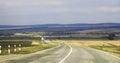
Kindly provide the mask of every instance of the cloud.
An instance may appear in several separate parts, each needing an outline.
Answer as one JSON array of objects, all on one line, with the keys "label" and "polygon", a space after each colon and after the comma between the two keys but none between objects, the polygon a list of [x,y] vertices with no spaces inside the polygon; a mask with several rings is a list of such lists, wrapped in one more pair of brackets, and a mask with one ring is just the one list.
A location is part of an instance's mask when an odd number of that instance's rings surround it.
[{"label": "cloud", "polygon": [[105,12],[120,12],[120,7],[99,7],[101,8],[97,8],[97,10]]},{"label": "cloud", "polygon": [[12,0],[8,1],[4,1],[0,6],[11,7],[17,7],[30,6],[43,6],[54,5],[52,6],[57,5],[61,5],[65,3],[63,1],[49,0],[32,0],[20,1],[16,0],[18,1],[14,0],[10,1]]},{"label": "cloud", "polygon": [[120,12],[120,7],[95,7],[85,8],[81,8],[77,7],[79,8],[56,8],[51,11],[56,12],[73,12],[78,13],[76,12],[84,13],[82,12],[87,13],[95,12],[106,13],[115,13]]},{"label": "cloud", "polygon": [[119,15],[120,17],[120,3],[119,5],[120,0],[1,0],[0,5],[0,23],[2,23],[2,21],[7,22],[13,22],[13,24],[19,23],[30,24],[30,23],[33,24],[32,22],[37,23],[48,23],[52,22],[53,23],[54,21],[58,23],[62,23],[62,21],[68,23],[73,21],[74,22],[84,21],[82,22],[96,21],[97,23],[97,19],[99,21],[105,21],[120,20]]}]

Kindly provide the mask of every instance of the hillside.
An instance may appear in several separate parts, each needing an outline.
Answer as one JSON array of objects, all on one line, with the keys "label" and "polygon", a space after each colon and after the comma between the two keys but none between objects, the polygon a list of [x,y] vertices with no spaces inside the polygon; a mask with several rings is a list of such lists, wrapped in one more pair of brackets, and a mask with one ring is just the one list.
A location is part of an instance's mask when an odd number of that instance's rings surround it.
[{"label": "hillside", "polygon": [[[27,25],[21,26],[23,25],[18,26],[6,25],[3,26],[2,24],[0,27],[0,31],[1,33],[5,32],[9,32],[7,31],[12,32],[36,32],[40,31],[49,32],[77,32],[85,30],[97,30],[95,29],[99,30],[99,29],[103,31],[107,29],[111,30],[115,29],[119,30],[120,28],[120,23],[98,23],[96,24],[49,24],[35,25]],[[107,32],[109,32],[108,30]]]}]

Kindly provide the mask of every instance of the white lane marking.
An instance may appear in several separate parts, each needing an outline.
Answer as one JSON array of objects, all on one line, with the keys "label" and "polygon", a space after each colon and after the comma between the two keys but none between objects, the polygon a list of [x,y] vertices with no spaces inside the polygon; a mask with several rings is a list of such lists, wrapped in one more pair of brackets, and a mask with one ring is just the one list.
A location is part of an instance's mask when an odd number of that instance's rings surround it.
[{"label": "white lane marking", "polygon": [[69,57],[72,52],[72,47],[68,45],[70,49],[70,52],[59,62],[57,63],[62,63]]}]

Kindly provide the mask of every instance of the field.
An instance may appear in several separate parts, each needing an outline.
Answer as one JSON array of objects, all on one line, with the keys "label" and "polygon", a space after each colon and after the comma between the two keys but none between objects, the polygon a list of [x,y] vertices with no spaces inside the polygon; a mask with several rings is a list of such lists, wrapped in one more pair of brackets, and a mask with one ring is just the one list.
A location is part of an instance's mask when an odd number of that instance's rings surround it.
[{"label": "field", "polygon": [[95,48],[101,50],[113,53],[118,54],[120,55],[120,40],[53,40],[59,43],[63,42],[71,45],[75,45],[82,46]]},{"label": "field", "polygon": [[[50,45],[43,42],[39,40],[34,40],[34,41],[31,41],[32,43],[31,45],[28,46],[22,46],[20,47],[21,48],[21,50],[19,50],[19,46],[16,47],[16,52],[14,51],[14,47],[12,47],[12,45],[11,45],[10,51],[11,50],[11,53],[9,53],[9,54],[28,54],[28,53],[33,53],[38,51],[44,50],[44,49],[48,49],[49,48],[55,47],[55,45]],[[8,50],[9,48],[7,46],[5,47],[5,45],[3,45],[4,47],[2,48],[2,54],[1,55],[5,55],[8,54]],[[7,44],[9,44],[9,42],[13,42],[13,40],[12,41],[7,41]],[[21,41],[15,41],[15,43],[18,43],[21,42]],[[6,42],[5,39],[4,42]],[[23,43],[24,41],[22,41]],[[12,44],[14,44],[12,43]],[[11,44],[11,43],[10,43]]]},{"label": "field", "polygon": [[55,46],[47,44],[41,44],[37,45],[32,45],[28,47],[23,47],[21,51],[16,52],[15,54],[27,54],[32,53],[43,50],[50,48],[55,47]]}]

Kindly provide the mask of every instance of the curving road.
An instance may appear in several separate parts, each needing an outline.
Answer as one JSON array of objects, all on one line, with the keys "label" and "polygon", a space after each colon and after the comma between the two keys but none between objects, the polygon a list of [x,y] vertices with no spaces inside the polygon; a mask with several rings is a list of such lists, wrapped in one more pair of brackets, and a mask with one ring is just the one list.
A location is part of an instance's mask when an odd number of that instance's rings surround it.
[{"label": "curving road", "polygon": [[40,52],[42,51],[35,53],[26,55],[26,56],[15,58],[7,60],[8,61],[0,62],[1,63],[120,63],[120,58],[117,57],[105,52],[98,50],[90,48],[79,46],[73,46],[62,44],[61,46],[47,50]]}]

